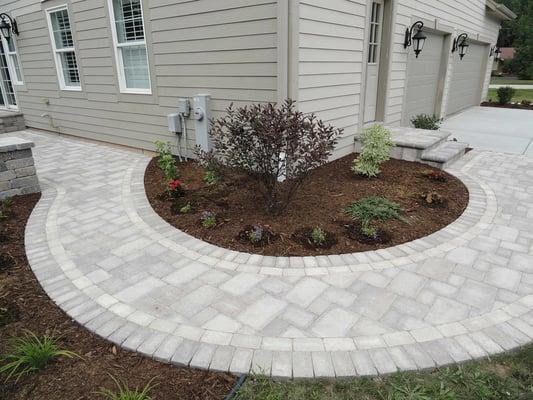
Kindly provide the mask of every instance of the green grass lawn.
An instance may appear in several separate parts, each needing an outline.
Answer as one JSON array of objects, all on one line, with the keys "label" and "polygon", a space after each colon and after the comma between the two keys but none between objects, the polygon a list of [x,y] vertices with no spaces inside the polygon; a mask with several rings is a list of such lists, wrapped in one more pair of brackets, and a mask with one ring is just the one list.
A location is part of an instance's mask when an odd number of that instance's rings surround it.
[{"label": "green grass lawn", "polygon": [[[512,101],[515,102],[520,102],[523,100],[528,100],[533,101],[533,89],[517,89]],[[489,89],[489,91],[487,99],[492,99],[493,101],[497,101],[498,97],[497,96],[497,89]]]},{"label": "green grass lawn", "polygon": [[469,363],[461,366],[454,366],[427,373],[400,373],[385,377],[342,380],[306,380],[274,382],[268,378],[250,377],[245,383],[237,395],[236,400],[436,400],[533,400],[533,346],[529,346],[516,353],[493,358],[489,360]]},{"label": "green grass lawn", "polygon": [[514,84],[519,85],[533,85],[533,80],[521,80],[516,78],[500,77],[492,77],[491,82],[491,84],[500,85],[505,85],[510,84],[510,85]]}]

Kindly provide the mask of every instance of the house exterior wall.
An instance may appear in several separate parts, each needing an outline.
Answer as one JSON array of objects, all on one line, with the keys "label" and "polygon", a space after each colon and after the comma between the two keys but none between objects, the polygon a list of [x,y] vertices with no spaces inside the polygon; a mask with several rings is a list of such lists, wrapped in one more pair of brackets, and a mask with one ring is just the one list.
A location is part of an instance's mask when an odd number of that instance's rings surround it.
[{"label": "house exterior wall", "polygon": [[337,145],[336,157],[353,152],[354,135],[359,128],[364,50],[366,30],[367,0],[362,0],[300,0],[299,50],[298,95],[299,106],[302,111],[316,113],[325,121],[345,130]]},{"label": "house exterior wall", "polygon": [[[369,18],[371,1],[361,0],[298,0],[300,17],[298,31],[299,35],[298,92],[299,107],[304,111],[317,113],[322,119],[346,130],[334,156],[339,157],[352,152],[354,136],[363,126],[364,100]],[[403,115],[407,83],[408,52],[403,46],[405,30],[418,20],[423,20],[428,28],[447,32],[452,38],[463,32],[469,33],[470,39],[488,44],[495,44],[499,33],[500,22],[487,14],[485,0],[466,1],[462,0],[391,0],[388,4],[391,14],[392,27],[390,37],[384,39],[390,41],[390,54],[382,59],[388,63],[388,77],[384,91],[384,123],[391,125],[401,125]],[[453,57],[450,57],[446,67],[446,74],[442,100],[442,115],[446,115],[446,108],[451,80],[453,76]],[[486,96],[490,79],[491,63],[488,61],[482,93]]]},{"label": "house exterior wall", "polygon": [[[153,94],[120,94],[107,0],[0,0],[0,9],[15,17],[19,25],[18,50],[24,76],[24,85],[16,88],[19,107],[25,116],[28,127],[44,129],[145,149],[152,149],[155,140],[173,140],[174,136],[168,133],[166,114],[176,112],[177,99],[203,93],[211,94],[212,117],[220,113],[231,103],[240,104],[247,102],[277,102],[277,45],[277,0],[198,0],[194,1],[172,0],[143,0],[144,19]],[[82,91],[60,91],[44,9],[64,4],[68,5],[80,72]],[[189,149],[194,148],[194,124],[188,120]]]},{"label": "house exterior wall", "polygon": [[[363,126],[364,98],[370,0],[157,0],[143,0],[145,30],[152,85],[152,94],[128,94],[120,93],[107,0],[0,0],[0,8],[18,19],[20,33],[17,43],[25,84],[16,88],[19,106],[25,117],[28,126],[151,150],[155,140],[173,140],[174,136],[167,131],[167,114],[176,112],[177,99],[207,92],[212,96],[212,116],[220,115],[230,103],[275,102],[287,97],[294,98],[303,112],[316,112],[321,119],[345,130],[334,156],[339,157],[354,151],[354,136]],[[448,32],[451,38],[462,32],[470,33],[470,38],[487,44],[496,42],[500,23],[486,13],[485,0],[387,0],[391,13],[390,52],[384,59],[388,78],[382,88],[384,122],[393,125],[401,124],[406,93],[408,51],[403,48],[405,28],[421,18],[428,28]],[[68,5],[80,72],[82,91],[60,91],[44,9],[64,4]],[[446,113],[447,96],[453,74],[453,57],[449,59],[443,92],[442,113]],[[188,119],[189,149],[194,147],[194,123]],[[491,67],[488,61],[483,93],[487,93]]]},{"label": "house exterior wall", "polygon": [[[496,43],[500,27],[500,22],[493,18],[488,16],[486,9],[486,0],[473,0],[469,1],[457,0],[445,0],[441,1],[429,0],[397,0],[395,15],[395,31],[393,38],[391,69],[387,100],[385,123],[394,125],[401,123],[403,107],[407,82],[407,52],[403,46],[405,29],[418,20],[423,20],[428,28],[432,28],[449,33],[454,37],[463,32],[468,33],[471,40],[477,40],[488,45]],[[450,57],[447,67],[447,72],[442,103],[441,115],[446,115],[446,109],[451,79],[453,79],[453,57]],[[482,92],[482,97],[486,96],[490,79],[491,65],[488,61]]]}]

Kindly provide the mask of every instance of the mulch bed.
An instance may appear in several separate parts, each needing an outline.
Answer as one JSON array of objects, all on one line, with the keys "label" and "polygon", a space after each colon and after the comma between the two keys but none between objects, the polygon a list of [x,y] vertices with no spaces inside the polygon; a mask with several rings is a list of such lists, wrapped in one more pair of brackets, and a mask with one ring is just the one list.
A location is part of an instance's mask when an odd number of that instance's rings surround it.
[{"label": "mulch bed", "polygon": [[481,106],[486,107],[504,108],[515,109],[529,110],[533,110],[533,104],[527,105],[518,103],[510,104],[502,104],[495,102],[485,102],[481,103]]},{"label": "mulch bed", "polygon": [[115,386],[110,375],[126,382],[130,388],[143,387],[154,377],[156,386],[151,393],[153,400],[180,400],[187,399],[204,400],[223,399],[237,379],[229,374],[209,373],[197,370],[170,366],[115,347],[110,343],[95,336],[67,317],[45,294],[28,266],[24,249],[24,231],[27,220],[40,195],[28,195],[14,198],[10,210],[10,218],[0,221],[0,254],[11,256],[15,263],[6,263],[7,267],[0,269],[0,355],[7,352],[12,337],[22,334],[26,328],[40,335],[55,334],[60,336],[61,347],[76,352],[84,359],[60,359],[47,366],[45,370],[22,378],[16,383],[12,381],[4,382],[5,377],[0,376],[0,399],[21,400],[92,400],[103,398],[95,393],[103,387],[114,390]]},{"label": "mulch bed", "polygon": [[[390,160],[384,164],[379,178],[371,179],[355,176],[350,169],[355,156],[351,155],[330,163],[313,171],[307,179],[288,208],[279,216],[268,215],[264,210],[264,203],[258,192],[256,184],[244,175],[233,172],[226,175],[221,183],[212,188],[203,182],[205,170],[194,162],[190,161],[178,165],[180,178],[187,187],[185,196],[174,201],[164,194],[164,178],[157,165],[157,159],[152,160],[145,173],[145,187],[148,198],[155,211],[170,224],[196,237],[213,244],[234,250],[273,256],[308,256],[360,252],[393,246],[426,236],[448,225],[459,217],[467,207],[469,196],[466,187],[457,178],[445,173],[446,183],[428,179],[423,173],[434,169],[422,164],[396,160]],[[378,236],[377,243],[365,243],[365,239],[358,240],[358,235],[354,234],[353,223],[343,210],[353,202],[368,196],[382,196],[401,204],[403,211],[403,216],[408,222],[396,220],[387,222]],[[249,225],[259,225],[277,235],[277,239],[264,246],[255,246],[242,240],[241,232]],[[312,248],[297,233],[317,227],[333,234],[336,241],[332,246]],[[434,208],[425,206],[419,195],[435,191],[446,198],[446,207]],[[218,225],[210,230],[200,225],[200,214],[207,209],[217,214]],[[192,205],[192,212],[183,215],[177,211],[186,204]]]}]

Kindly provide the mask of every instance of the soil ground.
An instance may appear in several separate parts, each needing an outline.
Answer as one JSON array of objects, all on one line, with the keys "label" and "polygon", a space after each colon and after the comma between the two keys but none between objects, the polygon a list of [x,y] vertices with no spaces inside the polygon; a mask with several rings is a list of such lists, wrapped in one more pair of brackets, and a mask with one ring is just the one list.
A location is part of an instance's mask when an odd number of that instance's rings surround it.
[{"label": "soil ground", "polygon": [[11,381],[5,382],[5,376],[0,376],[0,399],[21,400],[95,400],[103,397],[94,393],[103,388],[116,389],[110,375],[127,383],[130,388],[143,387],[154,377],[156,386],[151,392],[152,400],[222,400],[237,380],[229,374],[209,373],[197,370],[170,366],[115,347],[110,343],[92,334],[67,317],[47,296],[40,287],[27,262],[24,247],[24,231],[27,220],[40,195],[28,195],[13,198],[12,203],[7,209],[7,219],[0,219],[0,255],[4,256],[0,266],[0,355],[7,354],[13,337],[22,335],[26,329],[39,335],[50,334],[59,336],[61,347],[75,352],[83,358],[68,359],[62,358],[48,365],[45,370],[22,378],[17,382]]},{"label": "soil ground", "polygon": [[[170,224],[191,235],[218,246],[239,251],[275,256],[306,256],[353,253],[389,247],[411,241],[426,236],[439,230],[456,220],[465,210],[469,197],[467,188],[456,178],[444,172],[446,182],[440,182],[428,179],[423,173],[436,170],[420,163],[392,160],[383,164],[382,173],[378,178],[372,179],[356,176],[350,169],[355,156],[351,155],[327,164],[311,172],[287,209],[280,215],[271,215],[267,213],[256,183],[244,175],[233,172],[227,174],[221,182],[214,186],[208,186],[203,180],[206,171],[196,163],[191,161],[178,165],[181,180],[187,188],[184,196],[174,200],[163,194],[165,189],[164,177],[157,165],[157,159],[153,159],[146,170],[145,185],[148,198],[155,211]],[[400,204],[402,208],[402,220],[391,220],[382,225],[383,235],[391,238],[387,243],[362,243],[347,227],[354,224],[344,211],[351,203],[368,196],[382,196]],[[322,248],[307,247],[294,233],[317,226],[336,238],[336,244]],[[249,225],[258,225],[278,236],[261,247],[242,240],[242,231]],[[433,192],[443,196],[445,204],[439,207],[427,206],[420,196]],[[217,226],[207,229],[200,224],[200,217],[205,210],[217,214]],[[192,211],[186,214],[179,213],[180,208],[190,203]]]}]

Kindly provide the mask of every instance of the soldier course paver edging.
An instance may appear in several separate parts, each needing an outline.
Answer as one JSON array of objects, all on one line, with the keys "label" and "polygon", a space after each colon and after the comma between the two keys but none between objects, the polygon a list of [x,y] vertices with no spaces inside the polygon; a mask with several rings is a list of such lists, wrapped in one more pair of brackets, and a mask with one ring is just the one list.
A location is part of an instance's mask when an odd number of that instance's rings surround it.
[{"label": "soldier course paver edging", "polygon": [[49,296],[70,316],[95,333],[127,348],[166,362],[237,373],[257,371],[276,377],[320,377],[369,375],[435,367],[508,351],[533,340],[533,160],[502,154],[472,152],[449,171],[465,182],[471,195],[469,207],[458,220],[441,231],[411,243],[379,251],[327,257],[280,258],[251,255],[222,249],[186,235],[167,224],[151,209],[144,192],[143,177],[148,157],[116,149],[27,131],[18,135],[36,141],[36,161],[43,188],[43,196],[30,218],[26,232],[27,252],[31,267]]}]

